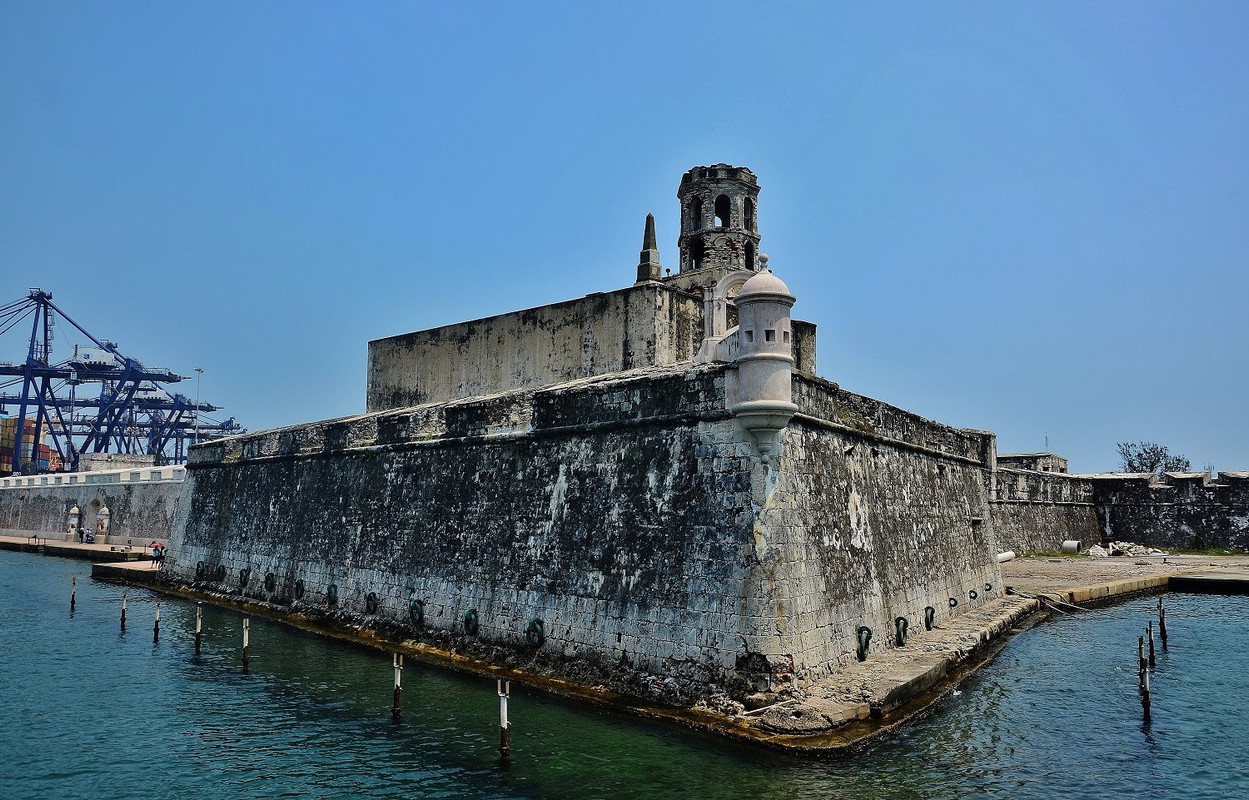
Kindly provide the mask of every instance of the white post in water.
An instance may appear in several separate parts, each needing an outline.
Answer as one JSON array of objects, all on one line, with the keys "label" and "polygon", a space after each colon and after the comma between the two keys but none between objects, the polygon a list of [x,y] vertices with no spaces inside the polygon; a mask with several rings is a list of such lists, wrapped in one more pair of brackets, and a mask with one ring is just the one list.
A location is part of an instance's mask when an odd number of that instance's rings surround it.
[{"label": "white post in water", "polygon": [[249,670],[249,618],[244,617],[242,623],[242,636],[243,644],[242,657],[244,674],[248,674]]},{"label": "white post in water", "polygon": [[403,666],[403,656],[397,653],[393,654],[394,682],[394,687],[392,711],[392,719],[397,722],[401,719],[401,706],[400,701],[402,688],[401,685],[401,678]]},{"label": "white post in water", "polygon": [[153,643],[155,644],[159,642],[160,617],[160,601],[156,599],[155,606],[155,619],[154,626]]},{"label": "white post in water", "polygon": [[195,643],[194,642],[196,656],[200,654],[202,637],[202,605],[197,603],[196,612]]},{"label": "white post in water", "polygon": [[129,590],[123,589],[121,611],[121,628],[124,632],[126,620],[127,592]]},{"label": "white post in water", "polygon": [[497,683],[497,691],[500,701],[500,727],[501,731],[500,746],[501,761],[505,764],[510,762],[509,722],[508,717],[508,700],[510,693],[510,682],[499,679]]},{"label": "white post in water", "polygon": [[71,600],[70,607],[72,613],[75,610],[76,602],[76,576],[72,576],[71,581]]}]

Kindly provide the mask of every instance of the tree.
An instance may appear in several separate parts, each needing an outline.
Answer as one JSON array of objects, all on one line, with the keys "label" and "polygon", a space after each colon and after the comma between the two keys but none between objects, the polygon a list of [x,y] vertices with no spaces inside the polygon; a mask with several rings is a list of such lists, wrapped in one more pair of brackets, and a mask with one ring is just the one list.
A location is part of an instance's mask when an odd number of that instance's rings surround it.
[{"label": "tree", "polygon": [[1121,468],[1123,472],[1134,473],[1142,473],[1151,472],[1161,474],[1165,472],[1188,472],[1191,467],[1189,459],[1179,454],[1171,454],[1167,447],[1150,442],[1121,442],[1116,445],[1121,458]]}]

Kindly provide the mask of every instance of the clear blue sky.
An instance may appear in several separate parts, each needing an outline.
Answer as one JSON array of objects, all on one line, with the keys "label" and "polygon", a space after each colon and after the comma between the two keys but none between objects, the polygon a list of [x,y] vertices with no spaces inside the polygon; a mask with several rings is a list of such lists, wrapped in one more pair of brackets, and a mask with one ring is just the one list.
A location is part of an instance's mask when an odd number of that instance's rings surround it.
[{"label": "clear blue sky", "polygon": [[[749,166],[759,175],[762,249],[799,298],[795,315],[819,324],[819,372],[849,388],[953,425],[996,430],[1002,453],[1050,449],[1070,456],[1073,472],[1113,469],[1116,441],[1152,439],[1216,469],[1249,469],[1249,329],[1244,320],[1249,281],[1249,2],[829,3],[43,3],[0,0],[0,303],[42,286],[78,321],[141,360],[189,374],[203,366],[203,395],[253,430],[356,413],[364,408],[367,340],[624,286],[632,282],[646,212],[655,213],[663,261],[676,267],[677,183],[687,167],[721,161]],[[22,358],[22,341],[0,339],[0,359]]]}]

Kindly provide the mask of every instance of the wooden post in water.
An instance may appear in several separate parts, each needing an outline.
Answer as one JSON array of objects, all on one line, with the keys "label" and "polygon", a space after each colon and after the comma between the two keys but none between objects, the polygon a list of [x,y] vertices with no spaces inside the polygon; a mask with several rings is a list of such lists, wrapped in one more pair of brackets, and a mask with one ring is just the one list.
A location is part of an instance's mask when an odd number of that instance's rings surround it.
[{"label": "wooden post in water", "polygon": [[120,622],[121,624],[121,630],[124,631],[126,622],[127,590],[123,589],[122,597],[121,614]]},{"label": "wooden post in water", "polygon": [[1140,674],[1140,689],[1143,714],[1143,721],[1149,724],[1151,717],[1151,703],[1148,670],[1142,667]]},{"label": "wooden post in water", "polygon": [[1159,632],[1163,651],[1167,651],[1167,634],[1165,614],[1165,610],[1161,596],[1158,601],[1159,621]]},{"label": "wooden post in water", "polygon": [[199,655],[201,650],[202,636],[202,604],[197,603],[196,614],[195,641],[194,639],[195,654]]},{"label": "wooden post in water", "polygon": [[72,576],[71,581],[71,596],[70,609],[72,613],[75,610],[76,604],[76,576]]},{"label": "wooden post in water", "polygon": [[153,643],[155,644],[159,642],[160,619],[160,601],[156,599],[155,606],[155,617],[153,639]]},{"label": "wooden post in water", "polygon": [[[1144,653],[1144,637],[1140,636],[1138,639],[1138,675],[1143,675],[1147,668],[1147,662]],[[1143,677],[1142,680],[1142,691],[1143,689]]]},{"label": "wooden post in water", "polygon": [[1147,624],[1148,646],[1148,658],[1150,668],[1156,666],[1155,647],[1152,619]]},{"label": "wooden post in water", "polygon": [[509,722],[508,717],[508,700],[510,693],[510,682],[499,679],[497,683],[497,691],[500,701],[500,755],[502,763],[506,765],[510,762]]},{"label": "wooden post in water", "polygon": [[243,645],[242,656],[243,670],[244,674],[249,674],[249,663],[250,659],[249,652],[249,618],[244,617],[242,623],[242,636]]},{"label": "wooden post in water", "polygon": [[401,701],[400,703],[402,689],[401,684],[401,677],[403,666],[403,655],[396,653],[393,656],[394,680],[394,686],[392,712],[392,719],[396,722],[400,721],[401,715]]}]

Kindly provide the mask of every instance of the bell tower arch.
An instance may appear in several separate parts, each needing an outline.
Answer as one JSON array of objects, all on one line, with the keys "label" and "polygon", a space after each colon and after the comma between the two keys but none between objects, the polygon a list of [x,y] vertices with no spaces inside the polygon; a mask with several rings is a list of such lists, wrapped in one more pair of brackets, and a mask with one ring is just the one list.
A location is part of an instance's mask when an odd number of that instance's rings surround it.
[{"label": "bell tower arch", "polygon": [[699,284],[715,284],[726,272],[743,271],[755,272],[759,270],[759,236],[757,224],[757,198],[760,188],[755,175],[750,168],[721,164],[694,167],[683,175],[677,194],[681,207],[681,231],[678,241],[680,256],[679,275],[713,270],[717,273]]}]

